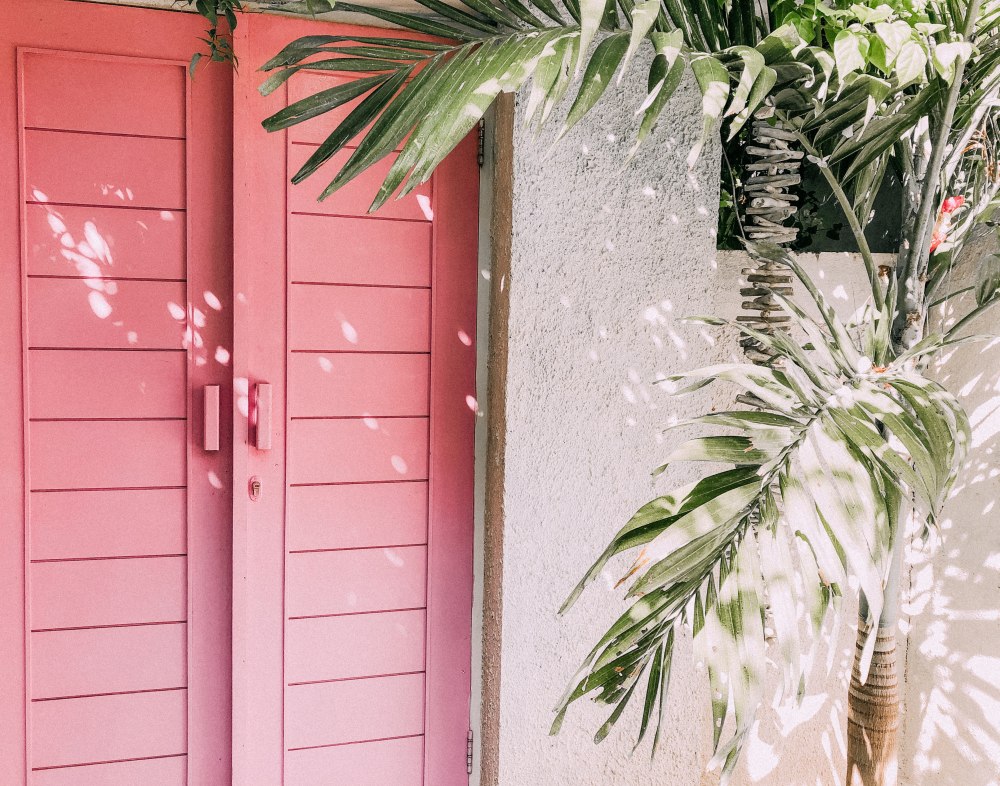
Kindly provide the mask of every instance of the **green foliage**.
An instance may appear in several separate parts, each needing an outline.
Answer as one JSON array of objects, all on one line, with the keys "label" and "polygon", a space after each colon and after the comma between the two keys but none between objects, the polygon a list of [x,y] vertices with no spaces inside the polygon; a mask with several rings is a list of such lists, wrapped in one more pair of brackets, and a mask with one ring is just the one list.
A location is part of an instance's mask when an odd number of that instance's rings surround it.
[{"label": "green foliage", "polygon": [[210,61],[231,63],[234,67],[238,66],[238,60],[233,49],[232,40],[232,32],[238,24],[237,12],[241,12],[245,9],[242,0],[179,0],[194,6],[196,11],[208,21],[209,27],[206,31],[206,37],[200,40],[207,45],[207,52],[197,52],[193,54],[189,64],[190,77],[194,78],[198,64],[206,55]]},{"label": "green foliage", "polygon": [[[206,56],[210,61],[230,63],[234,68],[238,66],[238,59],[233,48],[232,35],[238,24],[239,14],[247,10],[246,0],[175,0],[175,3],[193,6],[195,11],[207,20],[209,27],[206,31],[206,37],[200,40],[206,45],[207,51],[193,54],[189,64],[189,74],[193,79],[199,64]],[[263,9],[288,13],[314,15],[332,10],[334,6],[334,0],[264,0],[257,4]]]},{"label": "green foliage", "polygon": [[[722,462],[738,466],[713,473],[643,506],[617,534],[562,607],[566,611],[617,555],[638,550],[620,582],[631,604],[591,651],[559,706],[553,730],[557,731],[570,704],[586,696],[613,708],[610,725],[642,681],[646,686],[640,736],[658,726],[663,712],[674,640],[683,624],[692,627],[699,656],[709,667],[717,762],[728,776],[762,702],[767,660],[762,614],[770,608],[776,640],[771,656],[784,677],[786,696],[802,694],[801,656],[835,599],[847,589],[848,576],[857,578],[868,602],[869,622],[878,622],[891,547],[900,534],[898,513],[904,499],[912,499],[931,525],[959,469],[969,440],[969,423],[958,401],[941,386],[916,372],[911,361],[918,355],[963,341],[953,335],[933,335],[920,350],[880,367],[871,358],[881,353],[878,322],[869,320],[864,336],[855,340],[793,257],[781,247],[750,246],[752,255],[788,266],[802,284],[820,317],[815,321],[789,300],[777,296],[806,344],[785,330],[769,336],[740,324],[733,327],[765,343],[781,360],[773,369],[732,363],[679,374],[665,380],[679,396],[713,382],[726,382],[761,399],[760,409],[709,413],[686,423],[725,431],[683,442],[666,460]],[[863,677],[870,665],[877,625],[873,625],[861,665]],[[811,623],[807,631],[798,625],[800,603]],[[723,319],[698,320],[711,325],[727,324]]]}]

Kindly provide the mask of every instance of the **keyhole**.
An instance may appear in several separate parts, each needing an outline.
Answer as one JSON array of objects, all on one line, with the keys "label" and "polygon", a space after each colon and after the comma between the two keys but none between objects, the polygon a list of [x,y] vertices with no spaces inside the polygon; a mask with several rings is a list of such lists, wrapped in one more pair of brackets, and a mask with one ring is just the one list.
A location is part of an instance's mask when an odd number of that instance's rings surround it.
[{"label": "keyhole", "polygon": [[261,489],[261,482],[259,478],[253,477],[249,482],[249,496],[252,501],[255,501],[259,498]]}]

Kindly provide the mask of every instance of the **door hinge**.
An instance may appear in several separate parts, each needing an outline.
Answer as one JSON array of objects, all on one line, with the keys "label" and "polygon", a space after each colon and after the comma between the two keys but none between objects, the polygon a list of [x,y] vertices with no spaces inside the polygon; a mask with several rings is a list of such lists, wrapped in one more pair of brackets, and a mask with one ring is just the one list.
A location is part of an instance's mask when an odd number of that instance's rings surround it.
[{"label": "door hinge", "polygon": [[477,159],[479,167],[482,168],[485,160],[485,120],[480,120],[478,127],[478,142]]},{"label": "door hinge", "polygon": [[474,731],[470,729],[468,733],[467,740],[467,774],[471,775],[473,772]]}]

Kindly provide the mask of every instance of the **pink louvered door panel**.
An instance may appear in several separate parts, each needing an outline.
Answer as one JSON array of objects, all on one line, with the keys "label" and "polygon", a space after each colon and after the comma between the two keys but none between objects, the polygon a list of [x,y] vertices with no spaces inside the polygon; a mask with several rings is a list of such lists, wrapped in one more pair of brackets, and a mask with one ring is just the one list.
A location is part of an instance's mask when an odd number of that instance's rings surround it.
[{"label": "pink louvered door panel", "polygon": [[[342,79],[330,73],[302,71],[264,101],[258,98],[256,68],[297,36],[321,33],[371,35],[369,30],[252,15],[237,30],[235,205],[236,376],[248,419],[237,422],[234,552],[234,783],[311,786],[457,786],[468,783],[465,752],[469,726],[475,392],[475,314],[478,171],[475,140],[469,138],[415,194],[368,215],[367,207],[395,154],[321,204],[315,198],[352,151],[344,151],[302,186],[287,181],[345,113],[326,117],[268,136],[259,121],[276,110]],[[262,424],[255,398],[260,383],[271,384],[271,417]],[[271,449],[251,448],[261,428],[270,429]],[[260,494],[253,501],[245,490],[256,479]]]},{"label": "pink louvered door panel", "polygon": [[[270,136],[259,127],[262,117],[344,77],[305,70],[265,100],[257,94],[257,66],[298,35],[372,31],[254,14],[243,17],[237,38],[240,74],[215,64],[190,81],[185,67],[204,30],[197,16],[57,0],[0,0],[0,364],[0,734],[0,786],[459,786],[467,783],[465,753],[469,719],[471,652],[477,175],[475,140],[469,138],[415,194],[369,217],[366,207],[396,152],[328,201],[315,202],[326,176],[351,154],[344,150],[320,176],[294,188],[288,178],[346,111]],[[205,390],[221,390],[219,413]],[[209,428],[221,425],[217,448]]]},{"label": "pink louvered door panel", "polygon": [[221,451],[202,450],[200,390],[209,384],[231,389],[230,206],[231,75],[224,67],[205,70],[192,84],[185,67],[202,25],[187,15],[44,0],[6,0],[0,4],[0,337],[0,396],[0,500],[0,783],[39,786],[219,786],[230,783],[231,560],[231,428],[223,427]]}]

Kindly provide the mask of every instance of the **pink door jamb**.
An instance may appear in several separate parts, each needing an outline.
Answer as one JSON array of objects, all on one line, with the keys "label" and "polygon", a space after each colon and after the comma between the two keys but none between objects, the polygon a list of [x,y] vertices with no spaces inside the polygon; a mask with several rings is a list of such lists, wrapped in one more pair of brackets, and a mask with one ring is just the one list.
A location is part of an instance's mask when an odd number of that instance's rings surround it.
[{"label": "pink door jamb", "polygon": [[[263,101],[257,92],[260,64],[298,36],[370,29],[249,15],[237,30],[236,47],[241,63],[235,90],[235,366],[237,401],[234,470],[234,784],[319,784],[334,771],[347,783],[392,783],[396,786],[457,786],[468,783],[465,758],[470,706],[478,173],[475,138],[466,139],[417,195],[389,205],[374,218],[365,214],[377,173],[318,206],[314,196],[329,178],[323,170],[307,184],[290,188],[287,179],[333,117],[268,135],[260,121],[330,75],[303,72]],[[271,384],[271,449],[255,449],[255,393],[258,383]],[[405,644],[368,637],[351,620],[405,636],[424,634],[417,661]],[[341,372],[349,379],[370,381],[361,388],[336,382]],[[261,494],[252,502],[247,487],[256,478]],[[334,394],[307,398],[310,389]]]}]

